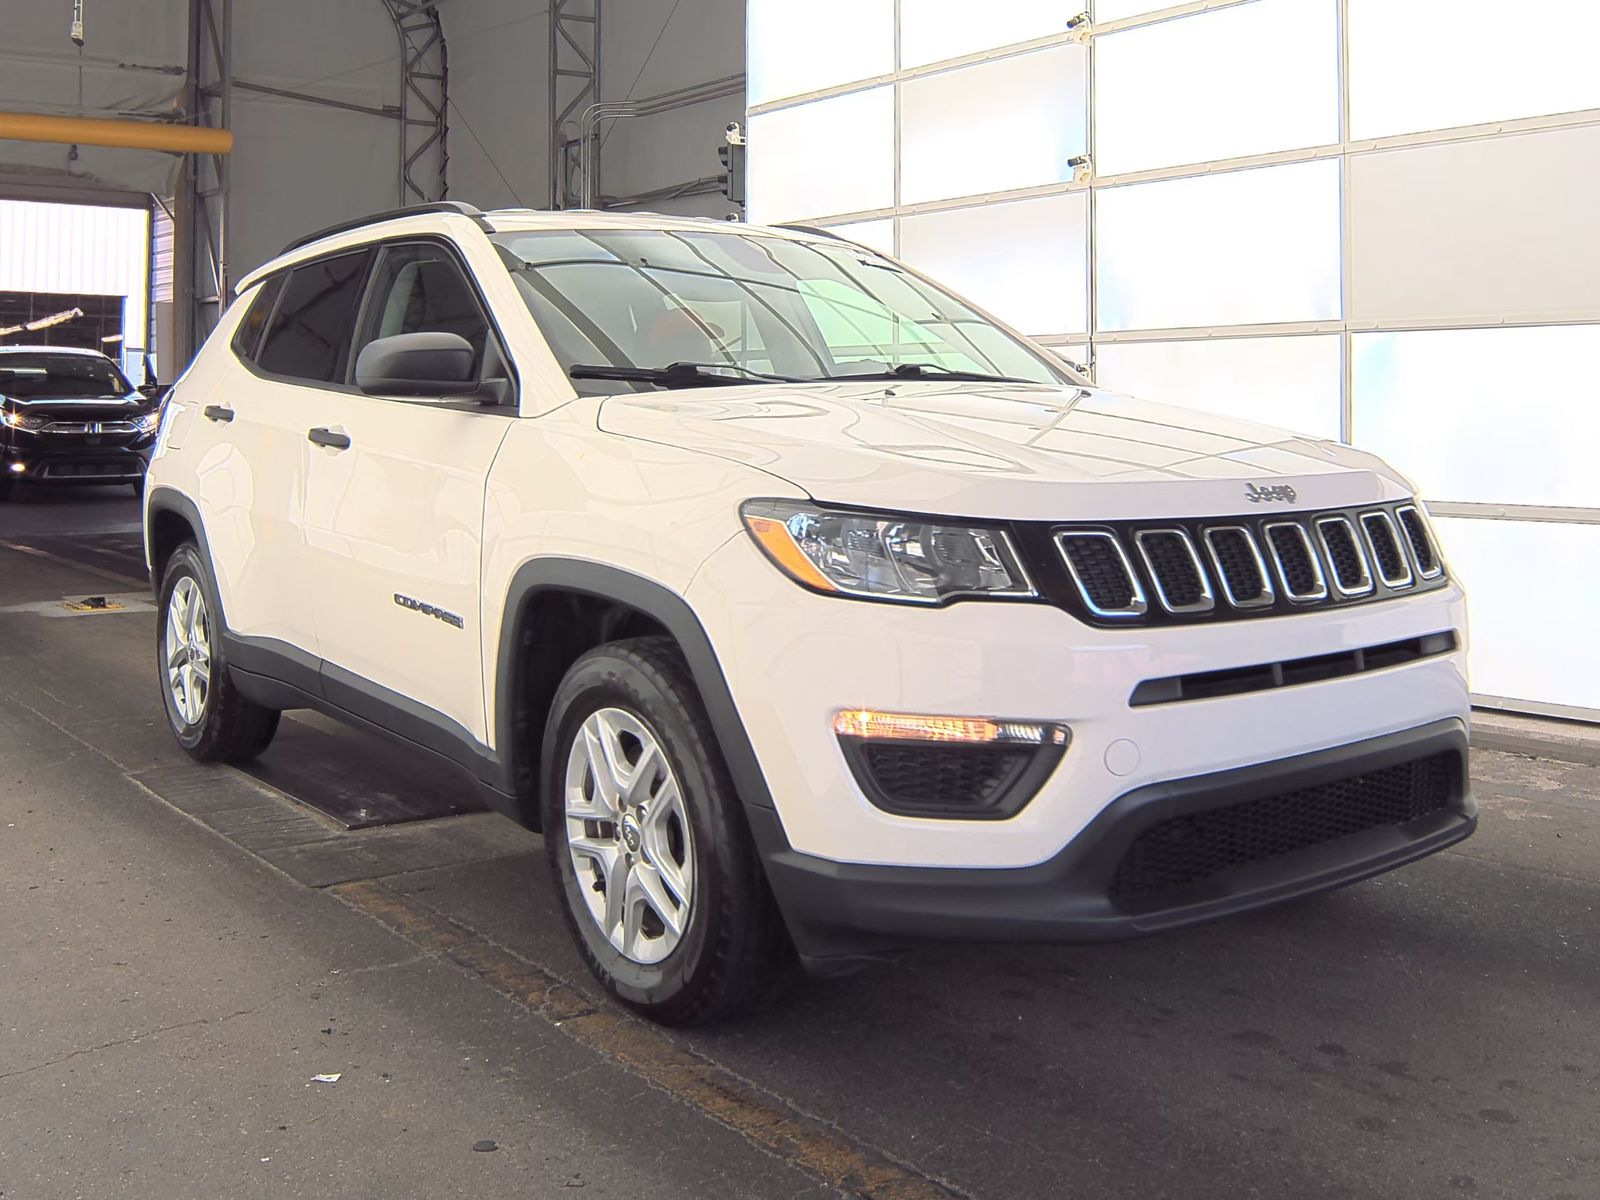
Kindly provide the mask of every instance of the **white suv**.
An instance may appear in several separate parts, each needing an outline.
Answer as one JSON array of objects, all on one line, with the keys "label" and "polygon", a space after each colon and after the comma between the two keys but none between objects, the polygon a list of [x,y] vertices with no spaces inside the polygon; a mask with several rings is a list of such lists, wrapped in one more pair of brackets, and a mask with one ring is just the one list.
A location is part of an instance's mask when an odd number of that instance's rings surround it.
[{"label": "white suv", "polygon": [[1100,392],[1052,355],[894,260],[823,232],[630,214],[494,211],[442,202],[321,232],[253,273],[169,400],[146,490],[147,555],[162,609],[158,666],[173,732],[196,758],[238,762],[264,750],[284,709],[314,707],[435,752],[467,769],[511,818],[544,833],[561,906],[592,970],[613,995],[665,1022],[705,1021],[746,1001],[791,945],[813,971],[840,972],[927,938],[1063,941],[1124,937],[1185,925],[1361,879],[1440,849],[1470,834],[1464,602],[1407,482],[1375,458],[1343,446]]}]

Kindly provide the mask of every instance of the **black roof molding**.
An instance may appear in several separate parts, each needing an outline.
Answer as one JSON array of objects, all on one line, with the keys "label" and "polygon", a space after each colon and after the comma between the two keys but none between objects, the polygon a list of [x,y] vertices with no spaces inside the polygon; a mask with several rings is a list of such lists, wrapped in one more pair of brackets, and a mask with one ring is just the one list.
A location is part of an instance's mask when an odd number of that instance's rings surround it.
[{"label": "black roof molding", "polygon": [[815,235],[833,240],[848,241],[850,240],[828,228],[803,224],[787,223],[773,226],[775,228]]},{"label": "black roof molding", "polygon": [[286,254],[326,237],[362,228],[368,225],[409,216],[432,213],[452,213],[473,218],[487,231],[493,231],[480,209],[461,201],[442,200],[383,211],[338,223],[313,232],[288,243],[279,254]]}]

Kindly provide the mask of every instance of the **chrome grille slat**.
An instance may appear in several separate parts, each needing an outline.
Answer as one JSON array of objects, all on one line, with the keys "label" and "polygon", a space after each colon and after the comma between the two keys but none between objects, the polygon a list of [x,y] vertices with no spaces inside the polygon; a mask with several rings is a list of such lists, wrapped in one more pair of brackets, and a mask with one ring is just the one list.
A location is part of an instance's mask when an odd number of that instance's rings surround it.
[{"label": "chrome grille slat", "polygon": [[136,431],[136,427],[132,422],[117,420],[100,422],[84,421],[56,421],[43,426],[40,432],[58,434],[82,435],[91,434],[101,434],[110,435],[131,433]]},{"label": "chrome grille slat", "polygon": [[[1187,532],[1180,528],[1140,530],[1135,536],[1136,545],[1153,584],[1159,601],[1167,612],[1175,614],[1193,614],[1211,611],[1215,604],[1214,595],[1205,569]],[[1177,551],[1177,559],[1172,558],[1172,551]]]},{"label": "chrome grille slat", "polygon": [[[1297,521],[1278,521],[1263,526],[1267,547],[1284,594],[1295,602],[1313,602],[1327,599],[1329,593],[1325,574],[1306,527]],[[1295,587],[1295,576],[1311,586]],[[1279,537],[1280,530],[1288,542]]]},{"label": "chrome grille slat", "polygon": [[[1232,607],[1243,609],[1269,606],[1275,602],[1276,596],[1266,562],[1251,531],[1246,526],[1233,525],[1208,527],[1204,530],[1203,537],[1223,594]],[[1256,578],[1250,579],[1247,572],[1230,566],[1230,561],[1240,548],[1248,552],[1248,563]],[[1234,552],[1223,548],[1230,540],[1234,546]],[[1252,584],[1255,590],[1250,592],[1245,589]]]},{"label": "chrome grille slat", "polygon": [[[1148,610],[1148,602],[1142,585],[1119,539],[1111,532],[1100,530],[1070,530],[1056,534],[1055,540],[1079,594],[1092,613],[1103,618],[1125,619],[1143,616]],[[1121,603],[1114,603],[1124,592],[1127,598]]]},{"label": "chrome grille slat", "polygon": [[1366,538],[1376,573],[1385,586],[1394,589],[1409,588],[1415,581],[1409,558],[1402,544],[1398,529],[1387,511],[1378,510],[1361,513],[1359,520]]},{"label": "chrome grille slat", "polygon": [[1342,515],[1318,517],[1314,523],[1318,538],[1330,568],[1333,586],[1344,596],[1357,596],[1371,593],[1376,587],[1362,542],[1349,519]]},{"label": "chrome grille slat", "polygon": [[1406,534],[1406,539],[1419,576],[1425,580],[1436,578],[1443,572],[1443,562],[1426,523],[1416,505],[1405,505],[1395,511]]}]

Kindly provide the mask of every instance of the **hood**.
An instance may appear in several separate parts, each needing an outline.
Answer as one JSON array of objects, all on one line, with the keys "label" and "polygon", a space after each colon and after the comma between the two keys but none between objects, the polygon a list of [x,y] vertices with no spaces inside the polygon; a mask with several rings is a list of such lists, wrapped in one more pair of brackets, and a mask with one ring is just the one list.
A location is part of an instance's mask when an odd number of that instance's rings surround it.
[{"label": "hood", "polygon": [[599,426],[609,433],[690,449],[759,468],[828,503],[942,515],[1020,520],[1131,519],[1226,516],[1260,510],[1258,490],[1273,487],[1284,509],[1345,507],[1408,497],[1410,485],[1375,457],[1341,445],[1226,417],[1151,403],[1104,390],[1019,384],[877,382],[724,387],[608,397],[600,407]]},{"label": "hood", "polygon": [[154,408],[155,404],[138,392],[123,397],[46,398],[28,399],[0,395],[0,404],[33,416],[55,416],[76,420],[108,420],[127,419]]}]

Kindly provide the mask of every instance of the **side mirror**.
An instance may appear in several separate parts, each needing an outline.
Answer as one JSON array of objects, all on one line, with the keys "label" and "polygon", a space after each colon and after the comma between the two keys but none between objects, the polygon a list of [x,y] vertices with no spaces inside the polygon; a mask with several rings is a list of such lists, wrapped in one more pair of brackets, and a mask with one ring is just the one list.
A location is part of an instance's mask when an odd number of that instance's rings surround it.
[{"label": "side mirror", "polygon": [[160,403],[171,389],[171,385],[152,381],[137,386],[136,390],[147,399]]},{"label": "side mirror", "polygon": [[357,386],[365,393],[396,396],[440,397],[471,392],[477,383],[474,367],[475,353],[470,343],[459,335],[446,332],[415,332],[376,339],[365,346],[357,357],[355,376]]}]

